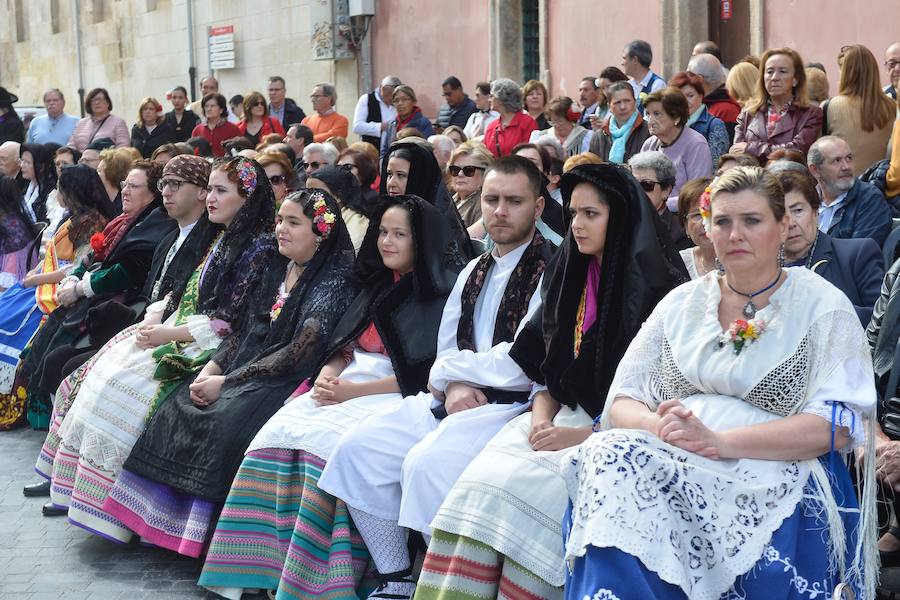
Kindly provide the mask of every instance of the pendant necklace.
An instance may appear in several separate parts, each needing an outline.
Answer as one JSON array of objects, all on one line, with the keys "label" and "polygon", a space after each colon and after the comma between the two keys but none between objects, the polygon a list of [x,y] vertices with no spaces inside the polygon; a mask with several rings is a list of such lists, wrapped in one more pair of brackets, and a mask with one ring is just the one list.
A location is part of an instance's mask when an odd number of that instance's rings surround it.
[{"label": "pendant necklace", "polygon": [[757,312],[757,308],[754,303],[753,298],[767,291],[779,282],[783,271],[780,268],[774,281],[765,287],[755,292],[749,293],[744,293],[737,290],[726,279],[726,283],[732,292],[748,298],[747,302],[742,309],[742,315],[747,319],[753,319]]}]

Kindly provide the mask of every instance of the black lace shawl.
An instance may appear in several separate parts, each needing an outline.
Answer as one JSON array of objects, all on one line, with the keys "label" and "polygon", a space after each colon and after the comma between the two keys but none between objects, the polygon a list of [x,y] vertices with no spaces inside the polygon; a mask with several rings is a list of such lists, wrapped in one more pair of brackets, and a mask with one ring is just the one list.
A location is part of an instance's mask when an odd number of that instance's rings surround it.
[{"label": "black lace shawl", "polygon": [[685,268],[666,233],[661,221],[629,172],[616,164],[580,165],[562,177],[561,188],[567,208],[573,189],[580,183],[592,184],[609,203],[610,213],[597,298],[597,320],[583,337],[578,358],[574,354],[574,337],[577,311],[585,285],[589,261],[595,258],[580,253],[570,232],[546,272],[542,310],[535,315],[517,339],[509,354],[533,380],[545,383],[554,399],[572,409],[578,404],[594,417],[602,411],[616,368],[630,342],[658,302],[672,289],[688,279]]},{"label": "black lace shawl", "polygon": [[32,243],[37,232],[29,217],[25,212],[22,203],[22,196],[17,185],[14,180],[5,176],[0,176],[0,256],[21,250]]},{"label": "black lace shawl", "polygon": [[[263,168],[256,162],[251,160],[252,167],[257,171],[257,185],[226,229],[200,284],[198,313],[235,325],[248,305],[254,289],[259,283],[262,275],[277,253],[277,246],[274,235],[275,200],[273,191]],[[187,283],[186,279],[174,286],[167,310],[172,311],[177,308]]]},{"label": "black lace shawl", "polygon": [[353,271],[354,250],[336,202],[324,192],[314,191],[307,196],[307,203],[323,197],[337,217],[337,224],[331,236],[321,244],[292,290],[277,319],[271,323],[270,313],[285,275],[287,260],[279,256],[277,263],[268,268],[254,290],[250,309],[212,358],[224,371],[226,378],[218,401],[207,407],[197,407],[190,400],[189,381],[182,384],[158,410],[137,442],[125,464],[125,469],[191,494],[216,502],[224,500],[248,446],[256,434],[304,379],[311,376],[336,325],[358,289]]},{"label": "black lace shawl", "polygon": [[56,188],[57,180],[57,175],[54,163],[55,152],[60,146],[54,143],[41,144],[29,143],[20,146],[20,156],[27,151],[32,155],[35,180],[38,188],[38,196],[31,205],[37,222],[45,221],[47,216],[46,204],[49,193]]},{"label": "black lace shawl", "polygon": [[[437,208],[446,220],[453,234],[451,241],[452,247],[459,255],[457,259],[461,268],[477,254],[473,251],[468,233],[451,195],[444,182],[440,167],[431,150],[416,142],[402,140],[391,144],[389,155],[399,150],[401,157],[410,162],[410,171],[405,194],[422,198]],[[380,187],[380,193],[387,196],[387,170],[388,158],[382,160]]]},{"label": "black lace shawl", "polygon": [[326,184],[342,206],[346,207],[368,218],[371,212],[371,208],[366,202],[358,180],[352,172],[342,166],[333,166],[329,165],[321,168],[308,178],[316,179]]},{"label": "black lace shawl", "polygon": [[[363,288],[338,325],[316,372],[336,353],[355,341],[368,325],[373,322],[391,360],[401,393],[405,396],[426,390],[429,371],[436,356],[438,332],[445,302],[461,270],[455,252],[449,248],[454,234],[441,213],[429,203],[418,197],[406,195],[394,197],[384,196],[374,211],[356,262],[356,271]],[[381,219],[385,211],[392,206],[401,206],[409,212],[414,240],[415,256],[414,270],[394,283],[393,272],[384,266],[376,247]]]}]

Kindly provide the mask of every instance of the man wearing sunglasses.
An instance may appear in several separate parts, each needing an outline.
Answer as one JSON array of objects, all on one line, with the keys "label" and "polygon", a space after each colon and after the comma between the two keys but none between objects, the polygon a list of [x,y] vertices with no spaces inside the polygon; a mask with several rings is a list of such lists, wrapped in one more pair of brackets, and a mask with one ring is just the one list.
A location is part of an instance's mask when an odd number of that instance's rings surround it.
[{"label": "man wearing sunglasses", "polygon": [[336,162],[338,154],[337,150],[332,144],[326,143],[314,143],[305,147],[303,151],[303,161],[302,165],[306,176],[310,176],[324,166],[328,165],[332,165]]},{"label": "man wearing sunglasses", "polygon": [[672,242],[678,251],[693,246],[676,214],[668,210],[666,202],[675,184],[676,176],[676,170],[672,161],[662,151],[649,151],[636,154],[628,161],[632,174],[637,181],[660,216],[668,231]]}]

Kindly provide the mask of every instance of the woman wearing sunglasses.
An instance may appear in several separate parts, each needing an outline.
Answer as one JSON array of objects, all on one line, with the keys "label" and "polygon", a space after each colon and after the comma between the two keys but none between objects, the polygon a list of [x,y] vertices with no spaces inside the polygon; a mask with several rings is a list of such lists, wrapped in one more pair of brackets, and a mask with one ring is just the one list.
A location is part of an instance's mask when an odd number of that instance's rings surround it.
[{"label": "woman wearing sunglasses", "polygon": [[241,135],[250,140],[256,146],[267,134],[276,133],[283,137],[285,132],[279,120],[270,116],[266,101],[262,94],[254,91],[248,94],[243,100],[243,118],[237,125]]},{"label": "woman wearing sunglasses", "polygon": [[275,196],[275,201],[276,211],[280,206],[285,198],[291,190],[291,181],[293,178],[293,170],[289,161],[283,153],[279,152],[264,152],[257,156],[257,162],[263,167],[271,185]]},{"label": "woman wearing sunglasses", "polygon": [[453,200],[456,207],[467,228],[481,220],[481,189],[485,171],[493,162],[493,156],[487,148],[481,142],[473,141],[466,141],[453,151],[449,162],[448,169],[451,179],[451,186],[454,191]]}]

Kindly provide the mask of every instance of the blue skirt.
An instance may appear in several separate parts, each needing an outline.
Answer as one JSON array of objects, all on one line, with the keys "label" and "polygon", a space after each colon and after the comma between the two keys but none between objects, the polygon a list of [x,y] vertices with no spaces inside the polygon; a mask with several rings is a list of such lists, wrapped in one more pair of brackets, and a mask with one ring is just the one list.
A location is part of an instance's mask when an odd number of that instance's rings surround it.
[{"label": "blue skirt", "polygon": [[35,288],[23,288],[19,282],[0,294],[0,394],[10,394],[13,380],[21,352],[29,342],[38,328],[44,315],[37,305],[35,293]]},{"label": "blue skirt", "polygon": [[[828,527],[820,502],[808,497],[813,491],[808,482],[804,497],[791,515],[774,534],[763,555],[752,569],[737,579],[730,590],[722,596],[722,600],[754,599],[777,600],[830,600],[834,589],[840,582],[839,574],[829,572],[828,547]],[[644,567],[639,559],[616,548],[588,546],[585,556],[577,558],[566,578],[565,593],[566,600],[627,600],[674,599],[683,600],[688,597],[681,588],[663,581],[653,572]],[[834,496],[840,510],[846,533],[848,556],[856,545],[859,514],[856,493],[848,471],[840,457],[834,455],[820,460],[830,476]],[[571,501],[564,518],[564,537],[568,536],[571,525]],[[859,589],[853,588],[857,598],[863,597]],[[852,561],[852,555],[847,557],[847,567]]]}]

